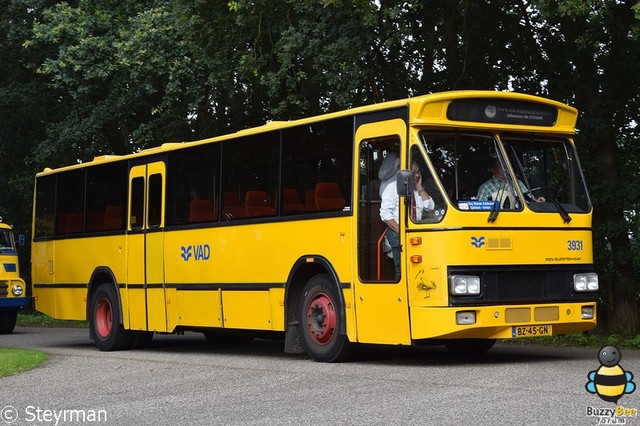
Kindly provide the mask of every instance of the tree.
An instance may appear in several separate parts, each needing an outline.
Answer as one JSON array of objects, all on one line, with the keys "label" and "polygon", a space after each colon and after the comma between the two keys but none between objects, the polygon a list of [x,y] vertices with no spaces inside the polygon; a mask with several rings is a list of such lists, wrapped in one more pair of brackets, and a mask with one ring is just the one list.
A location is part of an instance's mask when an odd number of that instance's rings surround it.
[{"label": "tree", "polygon": [[17,232],[25,233],[30,230],[32,188],[34,171],[44,166],[30,155],[34,145],[46,138],[46,128],[49,123],[57,120],[65,105],[58,99],[59,93],[49,90],[48,79],[36,73],[36,66],[52,52],[44,50],[25,52],[22,45],[25,39],[29,38],[34,22],[40,19],[42,10],[50,6],[51,1],[29,1],[15,0],[0,2],[0,154],[3,189],[0,193],[0,215],[8,222],[12,223]]},{"label": "tree", "polygon": [[605,311],[603,317],[614,331],[636,331],[638,326],[638,270],[633,260],[640,253],[631,246],[632,237],[637,238],[637,227],[633,227],[628,217],[638,210],[640,184],[637,165],[639,137],[632,123],[637,119],[640,108],[640,89],[635,78],[640,71],[640,45],[637,38],[639,26],[637,1],[624,1],[608,2],[575,0],[553,1],[535,1],[542,15],[538,25],[544,25],[545,34],[541,37],[541,43],[548,60],[540,64],[547,80],[549,93],[576,106],[582,112],[578,125],[580,129],[578,146],[587,178],[590,184],[594,207],[594,238],[595,260],[601,279]]}]

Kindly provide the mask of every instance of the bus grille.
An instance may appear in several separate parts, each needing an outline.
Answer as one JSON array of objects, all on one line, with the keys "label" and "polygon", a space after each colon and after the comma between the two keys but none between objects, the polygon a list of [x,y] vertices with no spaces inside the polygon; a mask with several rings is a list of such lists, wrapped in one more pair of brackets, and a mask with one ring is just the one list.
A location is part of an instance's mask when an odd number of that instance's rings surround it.
[{"label": "bus grille", "polygon": [[0,281],[0,298],[3,297],[8,297],[8,286],[7,282],[4,281]]},{"label": "bus grille", "polygon": [[585,266],[572,267],[568,266],[539,268],[535,267],[530,269],[519,267],[504,266],[500,267],[449,267],[449,275],[475,275],[480,276],[483,291],[479,297],[450,296],[450,304],[455,305],[517,303],[575,301],[594,301],[596,296],[592,293],[577,293],[573,291],[573,275],[577,273],[592,272],[592,268]]}]

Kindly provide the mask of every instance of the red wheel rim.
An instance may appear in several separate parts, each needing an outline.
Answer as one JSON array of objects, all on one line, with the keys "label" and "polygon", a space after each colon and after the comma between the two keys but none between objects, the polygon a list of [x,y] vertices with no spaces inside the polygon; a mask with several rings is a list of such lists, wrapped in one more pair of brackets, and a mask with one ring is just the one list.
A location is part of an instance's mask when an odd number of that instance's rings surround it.
[{"label": "red wheel rim", "polygon": [[108,337],[111,331],[112,327],[113,320],[112,313],[112,308],[109,300],[105,299],[101,299],[98,303],[95,316],[96,322],[96,326],[98,334],[103,338]]},{"label": "red wheel rim", "polygon": [[309,303],[307,311],[307,327],[310,335],[316,344],[321,345],[325,345],[331,342],[335,334],[336,322],[336,314],[332,300],[326,293],[317,293]]}]

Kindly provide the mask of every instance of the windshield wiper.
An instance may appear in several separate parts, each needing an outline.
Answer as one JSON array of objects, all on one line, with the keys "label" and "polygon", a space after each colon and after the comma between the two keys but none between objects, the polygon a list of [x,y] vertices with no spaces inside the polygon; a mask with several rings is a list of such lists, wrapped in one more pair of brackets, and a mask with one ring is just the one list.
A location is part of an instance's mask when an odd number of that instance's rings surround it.
[{"label": "windshield wiper", "polygon": [[557,209],[564,223],[568,223],[571,222],[572,218],[571,218],[566,210],[556,198],[552,195],[550,195],[551,197],[551,201]]},{"label": "windshield wiper", "polygon": [[[490,213],[487,219],[488,222],[491,223],[495,222],[499,214],[502,207],[502,202],[503,196],[508,186],[507,182],[501,182],[499,187],[497,191],[495,192],[495,196],[496,200],[492,200],[493,204],[491,208]],[[505,202],[506,203],[508,202],[509,198],[507,198]],[[509,208],[511,206],[505,206],[505,208]],[[489,197],[490,200],[493,197]]]},{"label": "windshield wiper", "polygon": [[490,213],[487,219],[488,223],[493,223],[497,219],[500,209],[500,205],[499,201],[494,201],[490,211]]}]

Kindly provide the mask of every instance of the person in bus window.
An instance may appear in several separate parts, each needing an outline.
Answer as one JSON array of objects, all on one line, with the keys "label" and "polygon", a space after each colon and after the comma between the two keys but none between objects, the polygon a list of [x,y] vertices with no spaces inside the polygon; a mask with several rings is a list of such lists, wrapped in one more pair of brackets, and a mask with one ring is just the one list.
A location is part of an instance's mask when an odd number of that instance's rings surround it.
[{"label": "person in bus window", "polygon": [[424,187],[422,174],[420,166],[415,159],[412,163],[412,170],[414,177],[414,194],[411,206],[411,219],[415,222],[417,222],[428,217],[432,217],[435,206],[433,198],[427,193]]},{"label": "person in bus window", "polygon": [[[512,186],[510,182],[508,182],[503,170],[499,163],[499,159],[495,158],[491,162],[489,169],[492,175],[492,177],[486,181],[479,187],[477,195],[478,200],[495,200],[499,197],[502,205],[506,199],[515,198]],[[533,197],[530,193],[528,197],[531,201],[540,202],[544,202],[546,201],[544,197]],[[528,190],[524,184],[518,179],[518,184],[523,194],[528,194]],[[512,201],[509,206],[514,207],[514,203]]]},{"label": "person in bus window", "polygon": [[390,246],[394,264],[394,271],[396,280],[400,279],[400,251],[399,228],[399,198],[395,184],[396,180],[396,175],[399,169],[400,161],[398,155],[393,152],[389,152],[382,162],[378,175],[381,182],[380,187],[380,196],[381,200],[380,213],[381,220],[387,225],[386,237]]}]

